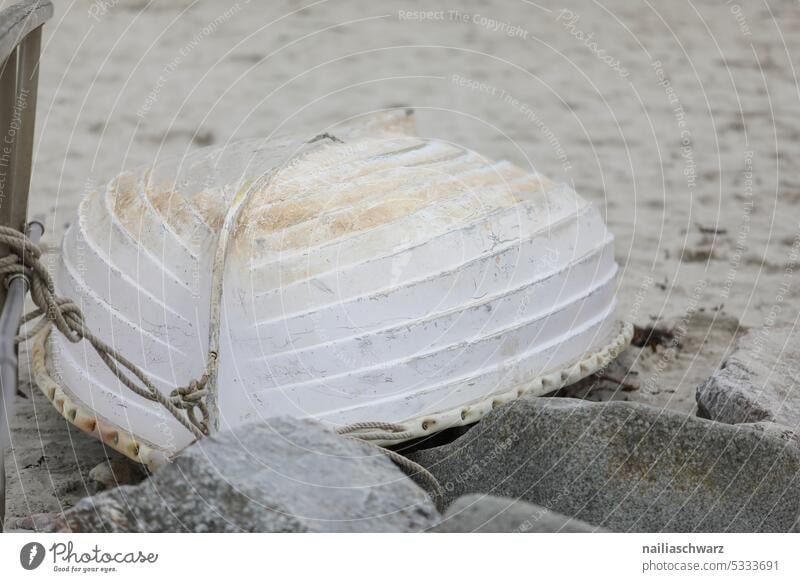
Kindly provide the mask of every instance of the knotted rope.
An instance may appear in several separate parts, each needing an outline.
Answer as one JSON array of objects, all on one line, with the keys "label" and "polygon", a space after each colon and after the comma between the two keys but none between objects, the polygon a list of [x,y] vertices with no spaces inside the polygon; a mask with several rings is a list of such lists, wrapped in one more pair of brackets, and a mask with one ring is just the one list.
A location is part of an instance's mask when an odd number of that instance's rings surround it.
[{"label": "knotted rope", "polygon": [[[0,244],[8,247],[12,254],[0,259],[0,275],[7,285],[16,277],[23,277],[27,282],[35,308],[21,319],[21,326],[39,319],[31,329],[17,336],[16,341],[22,342],[32,337],[51,324],[72,343],[87,340],[112,373],[119,379],[122,384],[137,395],[160,404],[185,427],[199,439],[206,434],[205,417],[207,413],[202,398],[208,378],[216,363],[216,353],[209,354],[207,371],[199,380],[193,381],[187,386],[176,388],[168,397],[158,390],[141,369],[87,329],[82,311],[71,299],[57,296],[53,279],[41,260],[41,249],[23,233],[7,226],[0,226]],[[198,408],[200,412],[200,417],[195,413]]]},{"label": "knotted rope", "polygon": [[[8,247],[12,254],[0,259],[0,277],[7,285],[16,277],[24,278],[30,290],[35,309],[22,317],[21,326],[38,319],[33,327],[15,338],[18,343],[25,341],[52,325],[72,343],[87,340],[112,373],[130,390],[143,398],[160,403],[166,410],[199,439],[208,434],[208,411],[205,400],[208,393],[207,384],[217,365],[217,353],[209,352],[206,371],[200,378],[173,390],[168,397],[156,388],[144,371],[87,329],[82,311],[72,299],[56,296],[54,280],[41,261],[41,249],[23,233],[7,226],[0,226],[0,244]],[[401,426],[382,422],[359,422],[340,428],[337,433],[375,446],[409,476],[418,480],[432,496],[439,511],[443,509],[443,492],[436,478],[421,465],[394,451],[378,445],[374,441],[396,441],[407,440],[413,436]]]}]

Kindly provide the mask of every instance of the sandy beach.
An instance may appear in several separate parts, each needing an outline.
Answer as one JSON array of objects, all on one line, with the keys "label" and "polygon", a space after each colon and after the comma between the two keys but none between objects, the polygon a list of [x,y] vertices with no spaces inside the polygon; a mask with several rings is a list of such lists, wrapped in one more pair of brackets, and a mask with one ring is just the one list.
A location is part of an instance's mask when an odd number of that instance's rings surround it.
[{"label": "sandy beach", "polygon": [[[587,2],[468,1],[452,4],[412,1],[231,2],[225,1],[60,0],[44,35],[30,216],[45,222],[48,257],[54,265],[59,243],[83,195],[126,168],[152,164],[206,146],[297,130],[321,132],[353,116],[397,106],[415,108],[419,133],[464,145],[496,159],[505,159],[566,183],[601,209],[615,238],[623,315],[653,340],[627,353],[641,385],[638,390],[597,389],[589,398],[631,400],[692,414],[695,408],[695,388],[718,368],[739,334],[749,327],[796,323],[800,306],[800,98],[795,61],[800,54],[800,12],[791,0],[749,3],[720,0],[681,2]],[[95,490],[87,475],[92,466],[117,454],[67,424],[31,383],[24,352],[18,412],[13,424],[14,450],[9,452],[9,519],[65,509]]]}]

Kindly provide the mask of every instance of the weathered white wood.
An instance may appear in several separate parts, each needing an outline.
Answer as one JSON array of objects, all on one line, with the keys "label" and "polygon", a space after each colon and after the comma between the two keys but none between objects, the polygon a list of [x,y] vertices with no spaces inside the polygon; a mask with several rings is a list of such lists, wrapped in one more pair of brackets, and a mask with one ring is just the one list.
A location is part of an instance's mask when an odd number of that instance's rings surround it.
[{"label": "weathered white wood", "polygon": [[[58,276],[59,291],[78,300],[91,327],[154,378],[157,387],[165,392],[203,374],[208,347],[219,344],[219,367],[216,378],[221,425],[230,426],[279,414],[316,417],[335,423],[377,420],[447,425],[468,421],[494,399],[525,390],[546,391],[554,381],[568,382],[598,366],[629,338],[615,316],[617,275],[612,238],[597,211],[568,188],[504,162],[494,162],[455,145],[413,136],[406,114],[394,114],[341,129],[334,139],[281,138],[244,142],[195,153],[179,162],[122,174],[104,190],[88,194],[64,240]],[[129,393],[87,346],[51,337],[49,370],[63,402],[120,430],[129,441],[172,453],[191,442],[191,435],[155,404]],[[215,277],[221,286],[211,293]],[[218,331],[212,322],[219,311]]]}]

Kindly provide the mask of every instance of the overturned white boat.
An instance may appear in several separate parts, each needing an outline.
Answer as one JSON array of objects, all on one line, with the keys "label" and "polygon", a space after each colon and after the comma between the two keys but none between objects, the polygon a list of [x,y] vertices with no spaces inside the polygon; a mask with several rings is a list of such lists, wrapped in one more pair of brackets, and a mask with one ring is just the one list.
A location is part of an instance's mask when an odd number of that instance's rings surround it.
[{"label": "overturned white boat", "polygon": [[[79,303],[89,328],[147,372],[164,394],[204,374],[210,352],[217,355],[208,404],[216,429],[279,415],[316,418],[335,426],[366,421],[386,421],[403,425],[408,437],[423,436],[447,427],[474,422],[494,406],[527,393],[544,394],[591,374],[611,360],[630,340],[632,329],[615,318],[617,273],[612,238],[597,210],[565,186],[446,142],[416,137],[408,113],[392,111],[312,139],[247,141],[199,152],[177,162],[118,176],[106,189],[88,194],[64,239],[57,277],[58,291]],[[129,392],[86,342],[72,344],[57,334],[44,332],[33,347],[36,382],[68,419],[134,459],[155,466],[197,438],[158,404]]]}]

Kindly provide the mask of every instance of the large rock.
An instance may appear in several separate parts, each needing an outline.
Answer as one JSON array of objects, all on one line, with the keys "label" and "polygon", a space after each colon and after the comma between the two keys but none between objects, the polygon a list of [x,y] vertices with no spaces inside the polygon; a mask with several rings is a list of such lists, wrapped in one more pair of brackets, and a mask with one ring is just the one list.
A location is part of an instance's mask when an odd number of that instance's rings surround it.
[{"label": "large rock", "polygon": [[439,478],[449,501],[469,493],[484,493],[521,499],[601,527],[617,531],[791,531],[800,510],[800,452],[780,439],[747,427],[736,427],[633,403],[594,403],[558,398],[522,399],[493,411],[479,424],[452,444],[415,453],[413,457]]},{"label": "large rock", "polygon": [[488,495],[474,494],[458,498],[449,506],[441,523],[431,531],[439,533],[458,533],[469,532],[492,533],[576,533],[602,531],[586,523],[548,510],[539,506],[522,501]]},{"label": "large rock", "polygon": [[81,501],[59,519],[54,529],[58,531],[134,531],[153,532],[176,531],[211,532],[316,532],[339,531],[345,532],[420,531],[430,528],[440,517],[428,495],[406,476],[379,450],[367,444],[338,436],[316,422],[279,418],[266,423],[249,425],[205,440],[191,447],[141,485],[121,487]]},{"label": "large rock", "polygon": [[780,424],[800,434],[800,388],[798,384],[800,355],[800,330],[796,331],[791,326],[779,326],[752,329],[738,339],[736,350],[727,358],[722,367],[698,388],[696,396],[700,416],[731,424],[769,422]]}]

